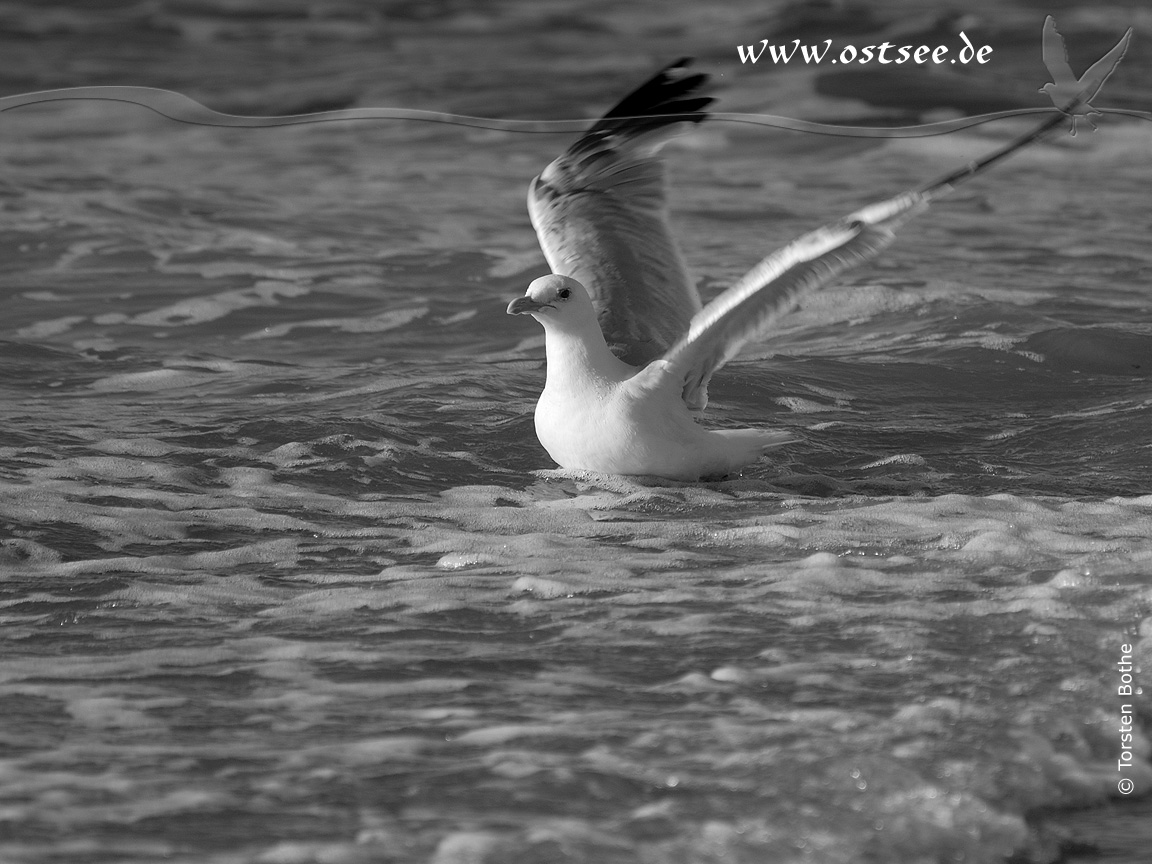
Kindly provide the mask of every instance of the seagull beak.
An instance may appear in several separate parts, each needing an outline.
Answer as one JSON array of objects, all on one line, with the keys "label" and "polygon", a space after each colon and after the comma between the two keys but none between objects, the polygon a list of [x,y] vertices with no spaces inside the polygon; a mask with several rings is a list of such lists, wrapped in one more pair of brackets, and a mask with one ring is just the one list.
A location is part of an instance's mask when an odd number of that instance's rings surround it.
[{"label": "seagull beak", "polygon": [[507,314],[513,315],[518,314],[530,314],[537,311],[542,308],[552,308],[551,304],[541,303],[528,296],[522,296],[512,301],[507,308]]}]

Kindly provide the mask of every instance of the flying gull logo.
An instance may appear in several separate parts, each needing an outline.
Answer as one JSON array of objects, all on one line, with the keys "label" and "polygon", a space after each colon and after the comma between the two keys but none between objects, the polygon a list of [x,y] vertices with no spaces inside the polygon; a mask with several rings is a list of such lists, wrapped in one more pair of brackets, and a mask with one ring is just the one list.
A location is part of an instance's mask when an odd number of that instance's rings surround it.
[{"label": "flying gull logo", "polygon": [[1080,78],[1076,77],[1068,61],[1064,39],[1058,31],[1053,17],[1049,14],[1045,21],[1043,31],[1042,54],[1044,63],[1054,80],[1044,85],[1040,91],[1048,94],[1056,108],[1071,118],[1071,134],[1075,136],[1077,129],[1077,121],[1082,118],[1090,125],[1094,132],[1097,128],[1091,117],[1102,115],[1089,104],[1097,96],[1108,77],[1112,74],[1127,50],[1133,30],[1131,26],[1118,43],[1086,71]]}]

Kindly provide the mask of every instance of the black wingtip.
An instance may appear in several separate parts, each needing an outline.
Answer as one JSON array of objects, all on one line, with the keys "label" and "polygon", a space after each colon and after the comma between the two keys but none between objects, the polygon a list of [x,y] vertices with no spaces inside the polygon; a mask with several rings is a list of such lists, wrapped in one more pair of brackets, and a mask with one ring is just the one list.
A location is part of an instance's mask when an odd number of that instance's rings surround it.
[{"label": "black wingtip", "polygon": [[707,107],[715,100],[711,97],[698,95],[698,91],[708,82],[709,76],[703,73],[679,74],[681,70],[687,69],[693,62],[692,57],[682,57],[666,66],[622,99],[589,131],[593,133],[629,127],[648,129],[671,122],[700,122],[707,118]]}]

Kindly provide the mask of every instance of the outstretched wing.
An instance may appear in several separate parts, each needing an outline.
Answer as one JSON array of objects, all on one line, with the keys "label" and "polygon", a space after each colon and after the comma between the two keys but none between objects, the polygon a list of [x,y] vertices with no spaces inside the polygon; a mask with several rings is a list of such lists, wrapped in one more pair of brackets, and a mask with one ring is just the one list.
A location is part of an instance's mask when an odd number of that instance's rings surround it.
[{"label": "outstretched wing", "polygon": [[689,408],[702,409],[707,403],[707,384],[713,372],[738,353],[746,342],[762,334],[777,318],[791,310],[800,297],[825,285],[841,273],[875,256],[893,240],[895,228],[925,207],[929,196],[917,190],[870,206],[799,238],[766,258],[694,316],[687,332],[662,358],[663,373],[674,376],[683,386],[683,397]]},{"label": "outstretched wing", "polygon": [[662,354],[686,329],[692,316],[700,309],[700,301],[667,221],[664,163],[656,153],[662,144],[689,124],[702,122],[712,98],[696,95],[708,76],[681,72],[691,61],[686,58],[670,65],[623,99],[562,155],[552,162],[531,184],[528,199],[529,213],[552,272],[577,279],[589,290],[608,346],[624,361],[641,367]]},{"label": "outstretched wing", "polygon": [[1081,101],[1090,103],[1097,95],[1105,82],[1115,69],[1127,51],[1133,28],[1130,27],[1118,43],[1108,52],[1088,69],[1078,82],[1081,88]]},{"label": "outstretched wing", "polygon": [[1043,27],[1042,38],[1042,58],[1046,67],[1053,78],[1053,83],[1059,87],[1078,85],[1078,80],[1071,68],[1068,61],[1065,43],[1061,35],[1056,28],[1054,18],[1048,14]]},{"label": "outstretched wing", "polygon": [[1062,115],[1055,114],[1034,128],[987,154],[910,191],[862,209],[802,237],[764,259],[692,318],[688,332],[645,372],[653,386],[673,384],[682,388],[683,399],[690,408],[701,409],[707,404],[707,385],[713,372],[738,353],[743,344],[762,335],[774,320],[789,311],[803,295],[819,288],[843,272],[875,256],[894,239],[894,230],[937,198],[947,194],[1023,148],[1035,143],[1062,122]]}]

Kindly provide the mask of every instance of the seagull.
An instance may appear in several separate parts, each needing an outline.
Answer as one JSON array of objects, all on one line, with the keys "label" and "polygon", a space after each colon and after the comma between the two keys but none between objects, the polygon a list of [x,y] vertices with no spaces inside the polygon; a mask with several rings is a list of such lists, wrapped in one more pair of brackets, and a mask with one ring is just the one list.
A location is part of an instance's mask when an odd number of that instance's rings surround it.
[{"label": "seagull", "polygon": [[1078,80],[1069,64],[1064,39],[1056,28],[1054,19],[1050,14],[1045,21],[1043,29],[1042,54],[1044,64],[1053,78],[1053,82],[1045,84],[1040,91],[1047,93],[1056,107],[1071,118],[1071,134],[1075,137],[1078,119],[1083,118],[1095,131],[1097,127],[1091,117],[1101,115],[1090,104],[1126,53],[1133,30],[1131,26],[1117,44],[1094,64]]},{"label": "seagull", "polygon": [[730,476],[793,439],[786,431],[760,429],[705,429],[696,420],[708,401],[708,384],[714,372],[735,356],[746,342],[758,338],[803,296],[879,253],[893,241],[895,228],[925,209],[930,202],[1063,122],[1060,114],[994,152],[924,186],[871,205],[805,235],[768,256],[708,304],[702,305],[668,223],[664,164],[657,152],[670,138],[705,120],[712,97],[698,95],[708,76],[687,73],[688,57],[670,64],[623,99],[530,183],[528,210],[552,274],[536,279],[507,308],[508,314],[533,316],[545,330],[546,382],[534,413],[536,434],[545,451],[564,469],[604,474],[653,476],[682,482]]}]

